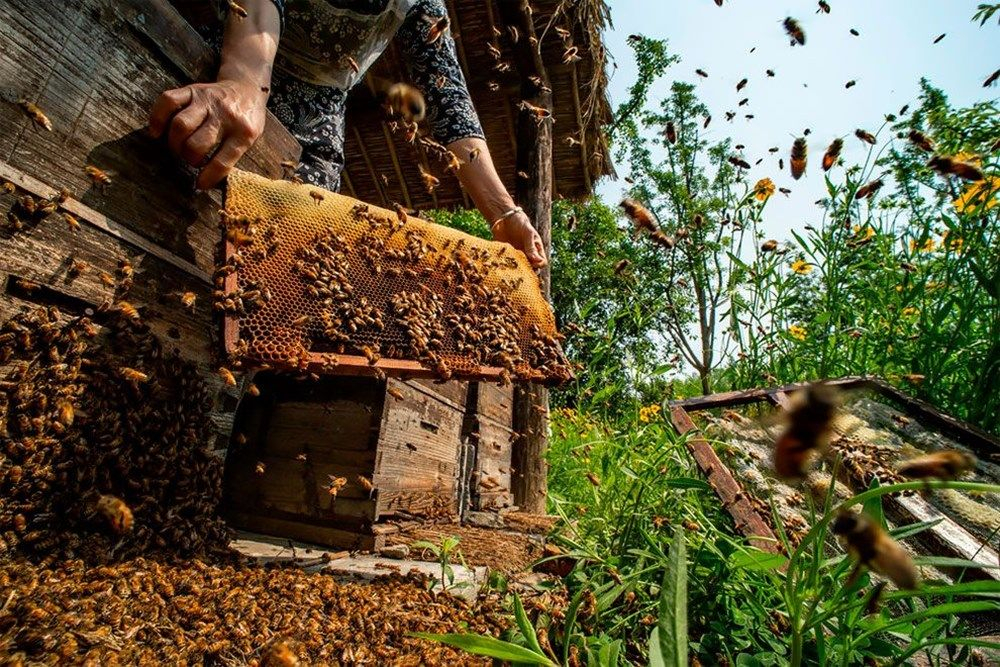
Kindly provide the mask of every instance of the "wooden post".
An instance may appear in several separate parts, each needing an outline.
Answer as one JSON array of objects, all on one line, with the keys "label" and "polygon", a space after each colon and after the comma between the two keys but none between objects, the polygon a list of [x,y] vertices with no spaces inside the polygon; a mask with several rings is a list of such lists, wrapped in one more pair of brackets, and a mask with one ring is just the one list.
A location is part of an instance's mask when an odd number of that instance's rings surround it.
[{"label": "wooden post", "polygon": [[[514,429],[518,434],[512,455],[514,501],[524,512],[544,513],[546,508],[547,468],[545,457],[548,444],[548,390],[538,385],[519,384],[514,391]],[[515,200],[532,220],[543,241],[547,257],[551,247],[552,165],[552,120],[539,118],[526,109],[521,109],[517,121],[517,138]],[[515,64],[521,78],[521,98],[532,105],[551,110],[553,101],[547,73],[541,56],[530,8],[524,0],[498,0],[499,13],[504,24],[518,27],[521,37],[514,45]],[[547,267],[540,271],[541,286],[546,298],[550,298],[550,273]]]}]

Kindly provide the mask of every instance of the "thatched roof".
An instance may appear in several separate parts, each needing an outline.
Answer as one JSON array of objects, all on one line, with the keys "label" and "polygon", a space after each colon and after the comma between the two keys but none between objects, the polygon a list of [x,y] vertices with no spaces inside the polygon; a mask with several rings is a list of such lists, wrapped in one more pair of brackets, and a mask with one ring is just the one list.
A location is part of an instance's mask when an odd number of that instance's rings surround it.
[{"label": "thatched roof", "polygon": [[[611,172],[608,148],[601,126],[610,120],[611,110],[606,95],[605,51],[601,33],[610,20],[608,10],[602,0],[536,0],[532,5],[534,22],[553,95],[554,139],[554,195],[577,200],[590,194],[596,179]],[[406,81],[399,47],[393,43],[369,71],[369,86],[358,85],[349,96],[346,149],[347,167],[342,187],[344,193],[385,206],[394,201],[416,209],[472,205],[457,181],[419,147],[392,133],[372,92],[375,80]],[[458,54],[498,172],[510,191],[514,190],[517,105],[520,99],[520,74],[516,71],[511,36],[501,22],[496,0],[447,0],[447,4]],[[442,180],[432,195],[423,186],[417,164],[422,164]],[[488,42],[502,51],[502,60],[511,64],[510,72],[496,72],[496,61],[485,48]],[[562,58],[569,44],[577,47],[580,60],[565,65]],[[571,38],[565,42],[555,28],[571,30]],[[499,89],[489,90],[493,81]],[[494,27],[502,34],[497,38]]]}]

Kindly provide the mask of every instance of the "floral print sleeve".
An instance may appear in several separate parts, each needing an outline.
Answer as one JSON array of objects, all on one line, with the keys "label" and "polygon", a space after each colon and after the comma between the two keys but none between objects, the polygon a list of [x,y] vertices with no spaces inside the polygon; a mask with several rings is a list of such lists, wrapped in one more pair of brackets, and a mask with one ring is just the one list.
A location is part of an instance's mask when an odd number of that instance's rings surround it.
[{"label": "floral print sleeve", "polygon": [[427,44],[427,36],[433,22],[447,14],[443,0],[417,0],[397,34],[412,81],[424,94],[427,104],[427,116],[435,139],[445,145],[460,139],[472,137],[485,138],[478,116],[472,102],[456,53],[454,40],[448,30],[433,44]]}]

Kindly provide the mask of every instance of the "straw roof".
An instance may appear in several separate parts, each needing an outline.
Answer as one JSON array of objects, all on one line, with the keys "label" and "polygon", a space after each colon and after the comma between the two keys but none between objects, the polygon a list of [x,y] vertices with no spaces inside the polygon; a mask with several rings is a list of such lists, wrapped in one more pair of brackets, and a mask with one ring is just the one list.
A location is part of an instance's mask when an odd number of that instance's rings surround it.
[{"label": "straw roof", "polygon": [[[606,54],[601,33],[609,21],[609,10],[602,0],[534,0],[532,14],[553,96],[553,131],[554,195],[577,200],[592,193],[594,181],[611,172],[608,148],[602,128],[612,114],[607,97]],[[367,85],[356,86],[349,96],[346,145],[346,169],[341,191],[364,200],[385,205],[395,201],[415,209],[473,206],[456,179],[418,145],[408,143],[402,135],[392,133],[373,93],[377,80],[406,81],[406,72],[398,45],[392,44],[370,70]],[[501,22],[496,0],[447,0],[451,26],[461,64],[499,174],[511,192],[516,178],[516,129],[521,75],[516,71],[511,34]],[[433,194],[428,193],[421,180],[418,164],[440,178],[441,183]],[[487,42],[500,49],[503,61],[511,64],[510,72],[497,72],[496,61],[486,48]],[[568,46],[576,46],[580,61],[564,64],[563,56]],[[556,29],[571,31],[566,42]],[[497,38],[494,27],[502,34]]]}]

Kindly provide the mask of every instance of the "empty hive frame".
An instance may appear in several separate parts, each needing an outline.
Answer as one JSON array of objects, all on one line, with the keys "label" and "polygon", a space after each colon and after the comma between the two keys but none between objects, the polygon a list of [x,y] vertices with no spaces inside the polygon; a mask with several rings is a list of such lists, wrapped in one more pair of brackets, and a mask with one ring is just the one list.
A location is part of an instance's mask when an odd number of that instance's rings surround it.
[{"label": "empty hive frame", "polygon": [[225,238],[225,262],[217,273],[223,288],[216,293],[216,307],[224,312],[225,351],[245,364],[332,374],[360,374],[506,381],[517,379],[555,384],[571,378],[569,365],[561,350],[553,313],[525,256],[507,244],[485,240],[408,215],[404,210],[390,211],[312,186],[272,180],[236,169],[229,177],[222,222]]}]

